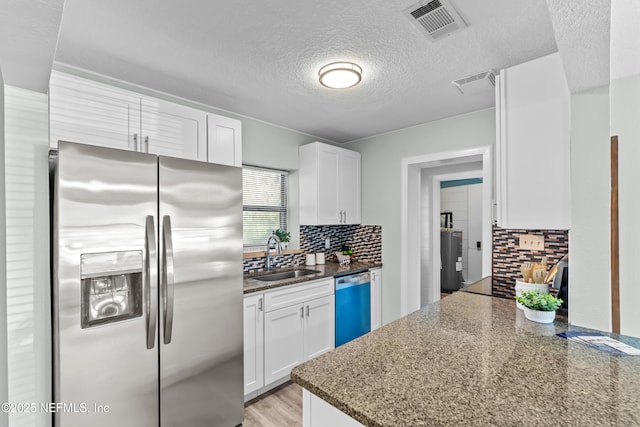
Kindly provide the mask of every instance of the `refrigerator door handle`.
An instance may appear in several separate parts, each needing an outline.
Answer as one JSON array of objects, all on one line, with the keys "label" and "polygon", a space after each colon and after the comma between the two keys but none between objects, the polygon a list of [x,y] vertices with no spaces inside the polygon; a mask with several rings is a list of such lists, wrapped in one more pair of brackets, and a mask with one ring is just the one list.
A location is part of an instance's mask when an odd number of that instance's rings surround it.
[{"label": "refrigerator door handle", "polygon": [[174,267],[173,256],[172,233],[170,216],[167,215],[163,217],[163,257],[162,288],[164,316],[164,344],[170,344],[172,337],[173,314],[174,298]]},{"label": "refrigerator door handle", "polygon": [[145,273],[145,281],[147,328],[147,349],[153,349],[155,345],[157,310],[157,270],[156,233],[154,216],[147,215],[145,225],[145,250],[146,254]]}]

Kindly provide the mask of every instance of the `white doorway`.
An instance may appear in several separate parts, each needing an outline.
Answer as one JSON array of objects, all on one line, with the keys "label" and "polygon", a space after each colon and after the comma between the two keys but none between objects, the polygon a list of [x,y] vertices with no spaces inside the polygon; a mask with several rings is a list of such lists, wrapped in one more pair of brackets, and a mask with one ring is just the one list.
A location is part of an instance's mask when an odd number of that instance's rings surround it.
[{"label": "white doorway", "polygon": [[461,232],[462,238],[461,268],[463,285],[467,285],[482,279],[482,248],[484,244],[482,240],[482,187],[481,168],[475,173],[455,176],[439,180],[440,188],[440,228],[447,228]]},{"label": "white doorway", "polygon": [[491,156],[492,150],[491,145],[472,149],[440,153],[403,159],[401,169],[401,315],[405,315],[420,308],[423,305],[440,299],[440,193],[439,188],[441,180],[467,173],[482,177],[482,239],[483,244],[481,262],[482,278],[491,274],[491,246],[493,179]]}]

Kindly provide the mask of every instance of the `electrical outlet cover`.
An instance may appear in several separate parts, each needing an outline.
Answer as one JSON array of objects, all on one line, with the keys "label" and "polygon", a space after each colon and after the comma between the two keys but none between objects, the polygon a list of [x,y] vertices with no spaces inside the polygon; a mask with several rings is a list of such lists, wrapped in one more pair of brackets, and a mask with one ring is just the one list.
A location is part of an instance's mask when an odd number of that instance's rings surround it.
[{"label": "electrical outlet cover", "polygon": [[525,250],[544,251],[544,236],[535,235],[529,234],[520,234],[519,237],[519,248]]}]

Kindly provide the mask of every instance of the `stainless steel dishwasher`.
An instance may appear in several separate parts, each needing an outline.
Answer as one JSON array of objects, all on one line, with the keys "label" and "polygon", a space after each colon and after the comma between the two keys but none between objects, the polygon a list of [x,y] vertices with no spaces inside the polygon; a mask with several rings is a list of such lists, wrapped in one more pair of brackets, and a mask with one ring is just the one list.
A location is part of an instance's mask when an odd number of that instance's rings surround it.
[{"label": "stainless steel dishwasher", "polygon": [[371,331],[371,306],[370,283],[370,272],[365,272],[339,277],[335,279],[335,348]]}]

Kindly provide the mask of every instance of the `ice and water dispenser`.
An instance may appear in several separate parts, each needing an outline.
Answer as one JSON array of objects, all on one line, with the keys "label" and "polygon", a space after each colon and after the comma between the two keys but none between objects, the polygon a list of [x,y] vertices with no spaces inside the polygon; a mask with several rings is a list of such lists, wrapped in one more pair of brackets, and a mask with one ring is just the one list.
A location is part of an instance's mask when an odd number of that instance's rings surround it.
[{"label": "ice and water dispenser", "polygon": [[142,251],[122,251],[116,252],[81,254],[81,287],[82,291],[81,328],[86,328],[124,320],[141,316],[143,308],[142,290],[143,282],[143,260]]}]

